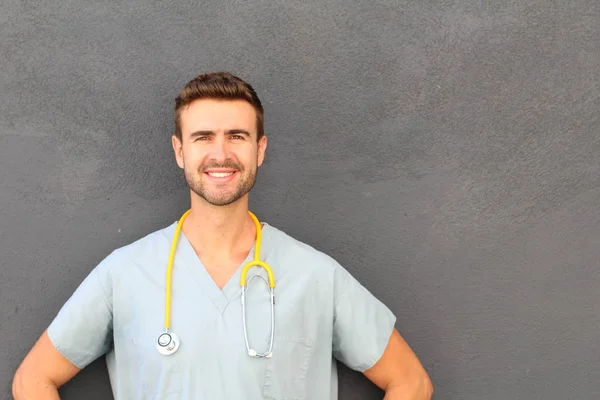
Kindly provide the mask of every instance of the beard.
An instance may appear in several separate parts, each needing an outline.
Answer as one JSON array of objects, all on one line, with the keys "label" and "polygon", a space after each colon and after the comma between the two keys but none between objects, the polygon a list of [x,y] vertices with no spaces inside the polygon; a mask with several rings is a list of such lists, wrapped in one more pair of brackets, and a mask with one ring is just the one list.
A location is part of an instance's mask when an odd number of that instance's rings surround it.
[{"label": "beard", "polygon": [[[242,166],[232,161],[227,161],[222,163],[209,162],[200,166],[197,171],[191,171],[184,167],[184,172],[185,178],[190,190],[210,204],[216,206],[225,206],[234,203],[248,193],[253,187],[256,181],[256,175],[257,167],[247,172]],[[216,188],[212,190],[203,183],[204,171],[211,168],[228,168],[235,169],[239,177],[238,184],[234,189]]]}]

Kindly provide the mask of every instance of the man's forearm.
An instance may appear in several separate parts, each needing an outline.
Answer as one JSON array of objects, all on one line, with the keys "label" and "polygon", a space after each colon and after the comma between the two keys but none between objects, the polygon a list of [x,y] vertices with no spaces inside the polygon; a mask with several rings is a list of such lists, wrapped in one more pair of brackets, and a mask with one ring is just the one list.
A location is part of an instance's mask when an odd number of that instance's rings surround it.
[{"label": "man's forearm", "polygon": [[386,387],[384,400],[430,400],[433,394],[433,386],[427,374],[423,374],[425,375],[415,382],[417,384],[396,383],[392,382]]},{"label": "man's forearm", "polygon": [[60,400],[60,399],[57,387],[53,383],[41,380],[27,379],[17,375],[13,382],[12,389],[12,393],[15,400]]}]

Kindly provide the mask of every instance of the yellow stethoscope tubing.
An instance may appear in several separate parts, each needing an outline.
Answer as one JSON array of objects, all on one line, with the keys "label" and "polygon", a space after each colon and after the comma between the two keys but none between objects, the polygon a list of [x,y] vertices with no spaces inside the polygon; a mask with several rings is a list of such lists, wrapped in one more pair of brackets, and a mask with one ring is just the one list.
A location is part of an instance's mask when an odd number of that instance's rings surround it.
[{"label": "yellow stethoscope tubing", "polygon": [[260,223],[257,218],[251,211],[248,212],[254,223],[256,228],[256,241],[254,255],[254,259],[246,264],[242,269],[240,280],[240,286],[245,287],[247,282],[246,279],[247,273],[250,268],[255,266],[259,266],[265,269],[267,273],[269,282],[269,287],[274,289],[275,285],[275,281],[273,273],[271,267],[266,263],[260,260],[260,255],[262,239],[262,229]]},{"label": "yellow stethoscope tubing", "polygon": [[[262,231],[260,223],[257,218],[252,212],[247,211],[255,224],[256,230],[256,242],[255,246],[254,259],[247,263],[242,269],[240,280],[240,286],[245,289],[246,283],[246,278],[248,270],[252,267],[259,266],[265,269],[268,275],[269,286],[272,290],[275,286],[275,279],[271,267],[260,259],[260,253],[262,238]],[[167,269],[166,284],[165,307],[165,328],[168,333],[170,328],[171,306],[171,282],[173,265],[179,237],[185,219],[191,211],[189,208],[181,217],[177,225],[172,242],[170,252]]]},{"label": "yellow stethoscope tubing", "polygon": [[181,217],[177,225],[171,245],[170,253],[168,263],[167,269],[166,284],[165,307],[165,327],[168,333],[170,327],[171,298],[171,284],[172,272],[175,255],[176,250],[181,230],[185,219],[191,211],[189,208]]}]

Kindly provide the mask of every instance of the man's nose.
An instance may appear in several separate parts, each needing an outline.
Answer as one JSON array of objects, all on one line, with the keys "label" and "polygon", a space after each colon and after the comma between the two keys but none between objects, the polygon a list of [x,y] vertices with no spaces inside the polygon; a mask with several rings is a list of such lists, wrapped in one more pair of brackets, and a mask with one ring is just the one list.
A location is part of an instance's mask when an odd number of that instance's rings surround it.
[{"label": "man's nose", "polygon": [[211,148],[210,159],[223,160],[228,158],[228,144],[226,140],[223,136],[219,135],[214,138]]}]

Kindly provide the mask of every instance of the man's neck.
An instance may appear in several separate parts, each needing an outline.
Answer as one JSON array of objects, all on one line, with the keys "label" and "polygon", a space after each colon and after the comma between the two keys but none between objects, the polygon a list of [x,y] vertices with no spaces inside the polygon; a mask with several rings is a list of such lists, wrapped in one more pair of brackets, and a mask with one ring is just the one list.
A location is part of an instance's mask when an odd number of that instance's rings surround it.
[{"label": "man's neck", "polygon": [[234,203],[227,206],[213,206],[200,199],[192,198],[192,210],[184,222],[182,230],[197,253],[212,258],[221,258],[249,251],[255,241],[256,231],[253,221],[248,214],[248,207],[247,198],[241,199]]}]

